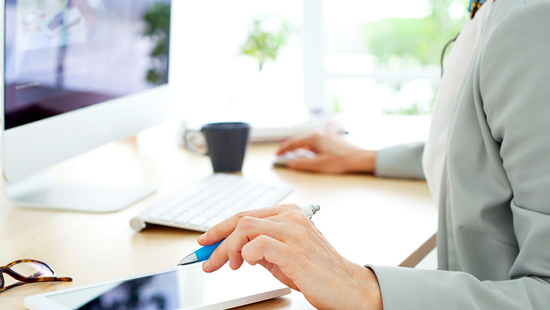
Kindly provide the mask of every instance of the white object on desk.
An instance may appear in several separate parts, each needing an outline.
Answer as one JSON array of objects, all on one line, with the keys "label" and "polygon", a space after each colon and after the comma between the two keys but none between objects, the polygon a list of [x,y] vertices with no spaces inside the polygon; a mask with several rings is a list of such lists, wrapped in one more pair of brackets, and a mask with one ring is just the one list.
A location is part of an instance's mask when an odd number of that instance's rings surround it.
[{"label": "white object on desk", "polygon": [[134,230],[139,231],[143,230],[147,223],[201,231],[205,231],[222,221],[241,211],[262,208],[276,204],[291,191],[291,186],[283,184],[270,184],[251,181],[236,175],[218,173],[193,185],[152,207],[131,220],[130,225]]},{"label": "white object on desk", "polygon": [[305,149],[298,149],[294,151],[290,151],[276,157],[274,161],[273,160],[273,165],[277,167],[286,167],[288,164],[288,162],[296,159],[303,158],[313,159],[317,155],[313,152]]},{"label": "white object on desk", "polygon": [[[203,119],[198,118],[184,121],[180,130],[182,134],[187,128],[196,130],[201,128],[205,123],[214,122],[237,121],[245,121],[251,125],[251,129],[249,137],[251,142],[278,142],[285,138],[301,135],[305,135],[324,130],[331,130],[337,132],[344,132],[345,130],[341,124],[331,118],[316,115],[312,115],[300,121],[289,121],[284,119],[273,121],[251,118],[232,118],[228,116],[214,117]],[[198,146],[204,145],[204,137],[200,134],[195,133],[188,136],[189,141]]]},{"label": "white object on desk", "polygon": [[[301,123],[290,126],[259,126],[252,124],[249,139],[252,142],[278,142],[285,138],[300,135],[312,133],[323,129],[324,127],[319,124],[309,123]],[[187,138],[194,145],[203,146],[205,143],[203,135],[197,132],[190,132]]]},{"label": "white object on desk", "polygon": [[[129,305],[132,301],[137,302],[140,309],[162,303],[163,309],[177,310],[190,310],[195,309],[208,310],[227,309],[274,298],[285,295],[290,293],[290,289],[274,278],[269,272],[259,265],[255,266],[244,265],[238,270],[231,270],[227,265],[213,273],[205,273],[200,264],[124,279],[107,282],[31,296],[24,299],[24,306],[31,310],[60,310],[79,309],[84,306],[101,305],[103,309],[115,309],[117,305]],[[138,294],[132,296],[130,292]]]},{"label": "white object on desk", "polygon": [[326,126],[319,122],[314,122],[310,121],[289,126],[264,126],[256,125],[252,124],[251,132],[250,137],[251,142],[275,142],[280,141],[285,138],[301,135],[309,134],[318,131],[323,130]]}]

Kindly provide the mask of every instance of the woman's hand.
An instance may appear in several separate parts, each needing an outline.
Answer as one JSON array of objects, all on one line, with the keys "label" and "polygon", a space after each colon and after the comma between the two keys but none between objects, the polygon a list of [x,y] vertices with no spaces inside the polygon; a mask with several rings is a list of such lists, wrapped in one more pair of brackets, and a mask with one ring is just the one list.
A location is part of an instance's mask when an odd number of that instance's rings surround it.
[{"label": "woman's hand", "polygon": [[225,238],[208,260],[203,265],[204,272],[212,272],[219,269],[228,261],[231,269],[238,269],[246,260],[250,265],[261,264],[282,282],[295,290],[301,291],[313,306],[323,309],[382,309],[381,294],[376,277],[373,271],[348,261],[336,252],[297,205],[282,205],[268,208],[243,212],[215,226],[199,237],[199,243],[204,246],[213,244]]},{"label": "woman's hand", "polygon": [[370,151],[361,149],[347,142],[335,133],[326,133],[324,134],[316,133],[314,134],[283,142],[277,151],[277,155],[281,155],[287,152],[299,149],[307,149],[317,154],[314,158],[299,158],[289,161],[287,166],[292,169],[316,172],[333,173],[373,173],[375,168],[376,151]]}]

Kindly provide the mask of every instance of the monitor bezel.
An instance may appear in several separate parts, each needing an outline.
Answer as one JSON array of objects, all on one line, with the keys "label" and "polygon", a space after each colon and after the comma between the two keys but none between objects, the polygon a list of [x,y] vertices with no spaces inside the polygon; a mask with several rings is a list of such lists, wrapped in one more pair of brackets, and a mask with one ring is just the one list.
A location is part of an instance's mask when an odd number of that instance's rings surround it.
[{"label": "monitor bezel", "polygon": [[[111,142],[131,137],[143,130],[159,124],[166,120],[168,107],[170,87],[170,65],[168,71],[169,76],[167,84],[159,86],[134,94],[125,96],[30,123],[5,130],[5,113],[5,29],[5,1],[1,1],[1,13],[3,19],[0,37],[2,44],[0,55],[1,62],[0,69],[0,81],[2,86],[0,92],[2,109],[1,162],[4,181],[16,181],[46,169],[56,164]],[[169,59],[172,54],[172,44],[170,44]],[[171,17],[171,29],[174,21]]]}]

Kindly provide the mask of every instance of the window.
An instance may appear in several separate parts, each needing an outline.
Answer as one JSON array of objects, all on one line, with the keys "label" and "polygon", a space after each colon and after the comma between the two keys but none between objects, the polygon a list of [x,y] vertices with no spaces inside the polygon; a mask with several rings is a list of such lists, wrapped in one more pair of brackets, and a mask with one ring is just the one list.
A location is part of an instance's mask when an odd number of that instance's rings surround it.
[{"label": "window", "polygon": [[327,71],[327,84],[326,95],[333,110],[337,111],[370,104],[377,106],[368,108],[377,110],[384,114],[410,114],[415,115],[430,114],[436,87],[440,74],[439,62],[441,50],[445,44],[457,34],[464,20],[466,9],[460,0],[420,0],[364,1],[342,0],[324,0],[326,49],[324,64]]},{"label": "window", "polygon": [[[206,0],[202,1],[175,1],[173,67],[177,67],[178,76],[172,76],[172,81],[183,88],[183,97],[178,99],[187,104],[194,119],[198,115],[219,115],[225,120],[233,118],[265,123],[283,119],[290,121],[299,120],[309,111],[322,111],[336,115],[344,122],[355,123],[378,119],[382,115],[409,115],[424,116],[424,129],[432,109],[440,73],[439,60],[442,47],[457,34],[466,17],[465,0],[395,0],[387,1],[365,0],[303,0],[299,2],[288,0],[275,1],[257,0]],[[244,54],[243,45],[254,36],[254,22],[262,31],[277,37],[283,24],[289,29],[283,36],[284,42],[276,52],[276,60],[268,58],[262,65],[254,52]]]},{"label": "window", "polygon": [[347,124],[370,123],[369,129],[382,132],[380,140],[395,142],[423,139],[427,134],[429,126],[429,117],[432,110],[440,74],[440,59],[443,46],[458,33],[466,17],[465,0],[393,0],[389,1],[331,0],[322,0],[324,38],[324,54],[322,64],[326,74],[323,83],[325,109],[337,115]]},{"label": "window", "polygon": [[[183,95],[179,99],[186,108],[186,112],[194,122],[225,120],[241,120],[264,124],[282,119],[291,122],[307,115],[307,109],[304,104],[303,83],[302,43],[301,36],[302,8],[300,3],[292,0],[269,1],[263,0],[205,0],[203,1],[175,1],[172,66],[175,75],[171,76],[173,84],[182,88],[177,91]],[[246,45],[252,41],[258,43]]]}]

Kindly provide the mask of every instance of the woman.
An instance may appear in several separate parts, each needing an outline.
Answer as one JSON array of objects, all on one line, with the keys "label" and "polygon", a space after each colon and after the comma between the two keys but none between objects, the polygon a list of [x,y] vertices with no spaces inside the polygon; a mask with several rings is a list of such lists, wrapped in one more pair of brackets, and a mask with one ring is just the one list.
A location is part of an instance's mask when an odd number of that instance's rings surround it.
[{"label": "woman", "polygon": [[313,159],[302,159],[289,163],[290,168],[322,172],[372,172],[382,176],[425,177],[440,210],[437,246],[439,270],[423,270],[378,266],[361,267],[346,260],[337,253],[296,206],[278,206],[240,214],[214,227],[198,239],[200,244],[207,245],[226,238],[202,268],[208,272],[216,270],[229,260],[231,268],[238,268],[245,260],[252,264],[260,263],[282,282],[302,292],[315,307],[345,309],[529,309],[550,309],[550,0],[487,0],[459,35],[448,58],[439,91],[427,145],[398,146],[378,151],[361,150],[333,136],[316,135],[288,142],[280,148],[279,153],[303,147],[313,149],[318,155]]}]

